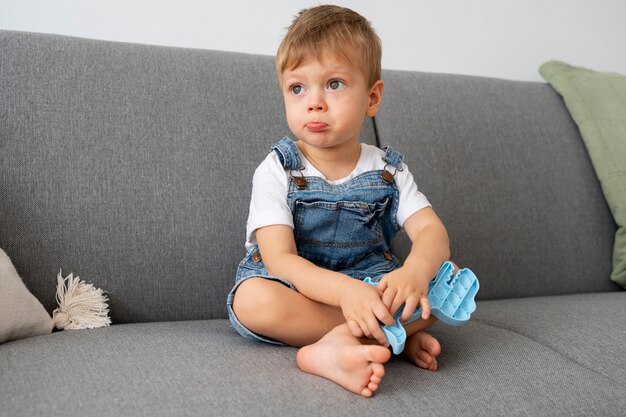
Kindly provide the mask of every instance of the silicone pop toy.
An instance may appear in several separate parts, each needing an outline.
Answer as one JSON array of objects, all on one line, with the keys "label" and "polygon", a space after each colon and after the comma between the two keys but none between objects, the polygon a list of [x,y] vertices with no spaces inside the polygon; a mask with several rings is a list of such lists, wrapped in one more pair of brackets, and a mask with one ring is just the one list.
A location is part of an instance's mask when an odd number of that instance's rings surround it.
[{"label": "silicone pop toy", "polygon": [[[474,298],[479,288],[479,281],[472,271],[466,268],[460,270],[452,277],[454,268],[451,262],[447,261],[442,266],[436,276],[429,284],[429,289],[427,297],[431,306],[431,313],[441,321],[450,325],[457,326],[465,324],[470,318],[476,307]],[[394,317],[396,321],[395,325],[381,327],[391,346],[394,354],[398,355],[403,351],[406,341],[406,332],[400,319],[404,306],[398,310]],[[422,313],[422,308],[418,307],[405,324],[407,324],[420,318]],[[376,286],[370,277],[366,277],[363,282]]]}]

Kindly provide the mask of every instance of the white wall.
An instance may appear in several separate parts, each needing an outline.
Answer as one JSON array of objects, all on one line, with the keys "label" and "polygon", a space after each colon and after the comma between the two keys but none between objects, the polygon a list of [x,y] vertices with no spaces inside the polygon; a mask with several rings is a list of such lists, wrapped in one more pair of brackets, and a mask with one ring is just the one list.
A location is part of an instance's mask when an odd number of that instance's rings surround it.
[{"label": "white wall", "polygon": [[[482,75],[521,80],[541,80],[537,70],[540,64],[546,60],[557,59],[598,70],[626,73],[626,0],[419,0],[377,1],[337,0],[333,3],[351,7],[371,20],[383,41],[383,68]],[[0,29],[55,33],[101,39],[187,47],[238,51],[273,55],[293,15],[303,8],[321,3],[313,0],[276,0],[254,1],[232,0],[0,0]]]}]

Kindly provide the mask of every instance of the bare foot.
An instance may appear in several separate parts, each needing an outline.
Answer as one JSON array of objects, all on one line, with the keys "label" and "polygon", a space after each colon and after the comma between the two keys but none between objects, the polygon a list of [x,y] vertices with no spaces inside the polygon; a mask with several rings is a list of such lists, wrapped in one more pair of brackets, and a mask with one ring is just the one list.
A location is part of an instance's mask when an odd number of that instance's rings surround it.
[{"label": "bare foot", "polygon": [[436,358],[441,352],[441,347],[438,341],[431,335],[423,331],[419,331],[411,336],[407,341],[405,346],[404,353],[405,357],[412,363],[427,370],[436,371],[438,366]]},{"label": "bare foot", "polygon": [[303,371],[326,378],[342,386],[348,390],[366,397],[371,397],[378,388],[385,373],[383,364],[390,359],[391,353],[387,348],[377,345],[362,345],[360,341],[352,336],[346,325],[344,324],[336,327],[317,342],[300,349],[297,356],[297,364]]}]

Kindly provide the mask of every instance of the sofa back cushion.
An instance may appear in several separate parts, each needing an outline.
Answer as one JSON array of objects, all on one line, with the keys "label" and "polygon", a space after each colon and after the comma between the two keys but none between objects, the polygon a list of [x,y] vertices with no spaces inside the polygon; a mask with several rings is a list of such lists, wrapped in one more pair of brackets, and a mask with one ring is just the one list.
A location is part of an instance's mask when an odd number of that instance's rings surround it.
[{"label": "sofa back cushion", "polygon": [[[54,307],[56,277],[61,267],[64,274],[73,273],[108,292],[113,323],[227,317],[225,303],[238,263],[244,255],[245,230],[253,172],[275,140],[289,133],[275,76],[273,57],[109,42],[59,36],[3,31],[0,37],[0,247],[9,254],[24,282],[50,313]],[[372,121],[367,122],[363,140],[375,143]]]},{"label": "sofa back cushion", "polygon": [[[452,259],[461,266],[471,267],[481,281],[480,299],[614,290],[618,288],[610,282],[612,244],[615,226],[580,136],[561,99],[547,84],[464,76],[395,71],[386,71],[383,76],[385,87],[382,108],[375,120],[382,147],[390,144],[403,152],[419,187],[427,196],[447,227],[451,239]],[[405,237],[397,240],[396,249],[400,254],[407,254],[410,245]]]}]

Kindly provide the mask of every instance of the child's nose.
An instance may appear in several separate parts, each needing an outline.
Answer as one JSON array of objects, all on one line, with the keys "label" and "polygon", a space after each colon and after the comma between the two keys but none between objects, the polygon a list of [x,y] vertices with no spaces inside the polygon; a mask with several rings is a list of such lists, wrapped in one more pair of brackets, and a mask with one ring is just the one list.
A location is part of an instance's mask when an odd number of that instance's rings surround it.
[{"label": "child's nose", "polygon": [[308,108],[308,112],[321,111],[326,111],[326,103],[323,96],[323,93],[319,92],[314,92],[309,95]]}]

